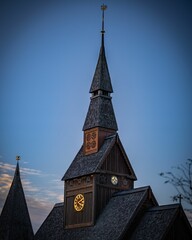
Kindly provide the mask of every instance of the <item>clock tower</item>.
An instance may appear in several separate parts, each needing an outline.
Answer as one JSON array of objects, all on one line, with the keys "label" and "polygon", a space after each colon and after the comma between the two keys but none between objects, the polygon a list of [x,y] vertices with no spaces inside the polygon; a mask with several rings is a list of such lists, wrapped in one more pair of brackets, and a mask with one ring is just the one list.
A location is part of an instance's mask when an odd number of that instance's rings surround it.
[{"label": "clock tower", "polygon": [[84,136],[82,146],[63,177],[64,183],[64,228],[73,228],[90,226],[94,225],[98,217],[111,197],[115,192],[128,189],[132,189],[136,177],[128,158],[122,145],[117,132],[118,128],[113,108],[111,94],[113,90],[105,54],[104,39],[104,11],[107,7],[102,4],[102,19],[101,46],[98,61],[91,85],[90,90],[91,98],[89,107],[83,128]]}]

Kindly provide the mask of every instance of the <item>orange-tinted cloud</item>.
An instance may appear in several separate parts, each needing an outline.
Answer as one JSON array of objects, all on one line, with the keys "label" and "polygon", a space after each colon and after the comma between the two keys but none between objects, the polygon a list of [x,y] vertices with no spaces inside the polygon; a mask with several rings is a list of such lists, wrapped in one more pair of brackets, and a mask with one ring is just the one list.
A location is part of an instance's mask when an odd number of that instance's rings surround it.
[{"label": "orange-tinted cloud", "polygon": [[[20,171],[22,183],[25,194],[28,207],[33,227],[35,232],[37,230],[53,207],[55,203],[62,202],[63,200],[63,183],[59,179],[55,179],[54,175],[44,173],[39,170],[27,168],[20,167]],[[0,212],[2,209],[12,182],[15,170],[16,165],[8,164],[0,161]],[[49,183],[49,190],[45,185],[45,188],[38,184],[40,181],[42,184],[42,180]]]}]

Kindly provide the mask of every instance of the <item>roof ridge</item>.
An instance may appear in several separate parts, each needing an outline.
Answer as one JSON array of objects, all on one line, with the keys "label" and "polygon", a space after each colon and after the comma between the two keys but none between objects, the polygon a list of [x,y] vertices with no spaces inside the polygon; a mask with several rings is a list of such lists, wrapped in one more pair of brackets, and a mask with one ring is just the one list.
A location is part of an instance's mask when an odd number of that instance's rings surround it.
[{"label": "roof ridge", "polygon": [[148,211],[157,211],[162,210],[171,209],[175,208],[176,209],[181,207],[181,204],[177,203],[173,203],[175,204],[169,204],[157,206],[153,207],[148,209]]},{"label": "roof ridge", "polygon": [[103,161],[104,158],[111,148],[115,141],[115,137],[117,136],[113,136],[114,138],[105,139],[105,140],[99,151],[90,155],[84,155],[83,152],[83,144],[73,160],[69,167],[65,173],[62,179],[63,180],[72,179],[70,178],[80,177],[97,172],[98,166],[99,168],[99,163]]},{"label": "roof ridge", "polygon": [[53,206],[55,207],[53,208],[58,207],[64,206],[64,202],[59,202],[61,203],[57,203]]},{"label": "roof ridge", "polygon": [[151,187],[149,186],[143,186],[145,187],[133,188],[135,189],[124,190],[117,192],[113,194],[113,197],[124,195],[130,194],[133,193],[145,191],[150,189],[151,191]]},{"label": "roof ridge", "polygon": [[118,134],[117,132],[113,134],[105,137],[105,140],[112,138],[119,135]]},{"label": "roof ridge", "polygon": [[113,142],[112,140],[106,152],[105,151],[105,155],[104,153],[100,161],[98,161],[98,163],[96,167],[96,169],[100,168],[98,167],[101,166],[107,154],[108,154],[115,143],[116,139],[116,134],[112,134],[114,135],[105,138],[104,141],[106,141],[106,140],[114,138]]}]

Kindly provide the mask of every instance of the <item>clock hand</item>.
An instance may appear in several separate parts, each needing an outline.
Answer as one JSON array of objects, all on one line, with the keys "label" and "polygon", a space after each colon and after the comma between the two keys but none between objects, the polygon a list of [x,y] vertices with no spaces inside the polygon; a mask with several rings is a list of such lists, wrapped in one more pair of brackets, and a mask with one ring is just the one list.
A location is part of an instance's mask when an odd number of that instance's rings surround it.
[{"label": "clock hand", "polygon": [[83,198],[82,200],[81,198],[78,202],[80,203],[84,202]]}]

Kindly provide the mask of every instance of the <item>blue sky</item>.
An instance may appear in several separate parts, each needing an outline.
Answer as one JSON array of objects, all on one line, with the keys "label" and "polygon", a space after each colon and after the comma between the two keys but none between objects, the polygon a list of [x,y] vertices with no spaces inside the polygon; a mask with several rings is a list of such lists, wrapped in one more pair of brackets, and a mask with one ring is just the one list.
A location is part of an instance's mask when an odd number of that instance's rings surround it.
[{"label": "blue sky", "polygon": [[[100,33],[101,27],[101,15],[100,6],[104,1],[73,0],[23,1],[0,1],[0,143],[0,209],[3,205],[14,173],[16,161],[14,156],[21,155],[20,163],[22,179],[34,228],[35,230],[40,225],[55,203],[63,200],[63,183],[61,179],[83,142],[83,134],[82,130],[90,99],[89,90],[98,57],[101,39]],[[164,204],[171,202],[170,196],[175,193],[172,186],[165,185],[163,180],[158,174],[185,162],[187,158],[192,158],[192,110],[191,106],[192,100],[192,27],[192,4],[188,1],[142,1],[106,0],[105,3],[108,7],[105,16],[105,45],[108,64],[114,91],[112,99],[118,125],[120,138],[138,178],[135,187],[150,185],[159,203]]]}]

